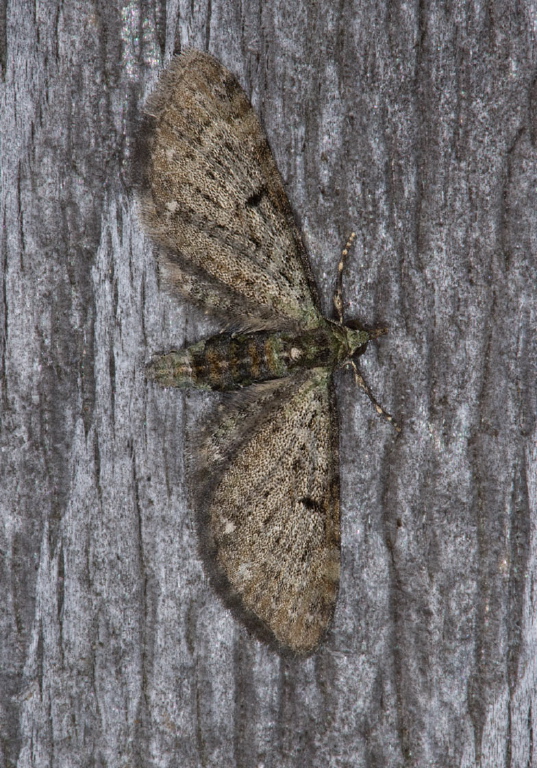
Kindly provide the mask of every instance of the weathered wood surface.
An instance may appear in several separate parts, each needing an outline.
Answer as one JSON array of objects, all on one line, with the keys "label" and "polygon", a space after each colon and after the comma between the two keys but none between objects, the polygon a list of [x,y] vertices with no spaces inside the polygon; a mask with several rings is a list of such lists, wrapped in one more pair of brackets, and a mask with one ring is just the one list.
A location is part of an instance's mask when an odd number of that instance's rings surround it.
[{"label": "weathered wood surface", "polygon": [[[530,3],[287,3],[97,3],[12,0],[0,13],[2,222],[0,502],[0,765],[9,766],[396,766],[535,766],[537,632],[534,587],[536,568],[537,199],[535,6]],[[236,73],[259,111],[302,227],[328,309],[340,246],[352,227],[359,233],[345,283],[348,316],[388,325],[391,333],[367,353],[362,366],[381,402],[404,423],[400,437],[378,417],[347,375],[341,378],[343,575],[333,630],[318,653],[306,661],[284,660],[251,637],[218,601],[202,570],[183,475],[184,432],[200,411],[200,398],[148,386],[143,365],[152,351],[199,338],[209,325],[189,306],[176,304],[158,285],[153,249],[137,226],[132,195],[133,139],[141,106],[164,60],[186,45],[210,50]]]}]

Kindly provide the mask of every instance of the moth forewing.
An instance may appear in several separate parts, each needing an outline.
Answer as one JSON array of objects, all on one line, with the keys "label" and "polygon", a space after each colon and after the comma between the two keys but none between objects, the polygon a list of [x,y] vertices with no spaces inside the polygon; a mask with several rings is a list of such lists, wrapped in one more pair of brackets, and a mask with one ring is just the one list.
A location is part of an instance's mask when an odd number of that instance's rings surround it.
[{"label": "moth forewing", "polygon": [[[212,57],[200,52],[191,50],[173,59],[161,77],[156,90],[146,106],[148,117],[144,127],[141,214],[146,231],[166,250],[165,259],[199,275],[225,296],[234,295],[235,303],[229,310],[232,320],[246,323],[271,316],[280,318],[280,327],[316,327],[321,317],[317,293],[300,234],[297,230],[282,182],[260,124],[247,98],[234,76]],[[203,295],[197,295],[197,301],[206,307]]]},{"label": "moth forewing", "polygon": [[314,369],[267,384],[255,385],[253,400],[242,392],[233,396],[215,422],[207,426],[204,436],[191,458],[192,495],[202,510],[200,533],[205,561],[221,594],[229,605],[234,606],[246,623],[263,636],[268,628],[279,645],[301,654],[309,653],[316,647],[330,622],[336,600],[339,577],[339,497],[337,417],[332,397],[331,375],[327,369]]}]

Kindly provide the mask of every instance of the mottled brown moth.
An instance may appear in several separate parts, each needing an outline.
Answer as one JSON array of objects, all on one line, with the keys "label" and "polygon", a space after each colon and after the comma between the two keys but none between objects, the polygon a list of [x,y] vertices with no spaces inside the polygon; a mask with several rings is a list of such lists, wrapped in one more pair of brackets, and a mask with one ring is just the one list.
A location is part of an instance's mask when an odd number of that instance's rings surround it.
[{"label": "mottled brown moth", "polygon": [[340,562],[338,431],[332,379],[336,368],[351,363],[362,386],[354,361],[371,339],[381,334],[343,325],[340,291],[336,296],[337,321],[323,317],[316,287],[303,242],[261,125],[236,78],[211,56],[191,50],[173,59],[146,105],[140,214],[146,231],[162,249],[161,267],[171,288],[225,321],[227,331],[177,351],[155,356],[148,367],[149,376],[164,386],[234,392],[217,419],[209,425],[195,453],[191,479],[195,502],[205,516],[203,535],[229,599],[261,634],[298,654],[308,654],[317,647],[332,618],[338,590]]}]

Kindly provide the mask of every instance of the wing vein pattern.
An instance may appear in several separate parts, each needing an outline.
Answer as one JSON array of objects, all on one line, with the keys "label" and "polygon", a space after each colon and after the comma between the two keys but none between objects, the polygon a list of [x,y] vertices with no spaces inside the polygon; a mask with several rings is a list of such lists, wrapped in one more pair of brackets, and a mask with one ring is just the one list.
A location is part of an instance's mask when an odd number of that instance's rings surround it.
[{"label": "wing vein pattern", "polygon": [[239,593],[243,606],[271,629],[280,644],[304,654],[316,646],[331,620],[338,589],[340,560],[338,450],[337,412],[334,405],[330,370],[314,369],[302,374],[251,388],[255,392],[236,397],[234,403],[228,403],[217,421],[209,424],[193,456],[193,490],[198,506],[207,511],[203,529],[210,562],[215,564],[230,597]]},{"label": "wing vein pattern", "polygon": [[[163,248],[166,276],[177,290],[212,312],[222,310],[218,292],[224,296],[224,312],[233,306],[236,315],[242,305],[242,324],[247,327],[312,328],[318,325],[320,317],[317,294],[301,236],[296,226],[282,182],[259,121],[235,77],[210,56],[197,51],[190,51],[174,59],[162,76],[158,88],[146,105],[146,114],[142,202],[141,211],[146,230]],[[199,277],[204,283],[205,291],[197,291],[192,285]],[[183,280],[185,271],[192,279]]]}]

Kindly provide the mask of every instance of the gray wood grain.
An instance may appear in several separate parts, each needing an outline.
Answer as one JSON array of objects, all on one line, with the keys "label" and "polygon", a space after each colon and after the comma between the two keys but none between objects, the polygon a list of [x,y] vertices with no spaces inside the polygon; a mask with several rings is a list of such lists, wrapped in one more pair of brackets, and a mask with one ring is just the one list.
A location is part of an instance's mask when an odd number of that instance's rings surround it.
[{"label": "gray wood grain", "polygon": [[[0,11],[1,238],[0,349],[1,353],[0,510],[0,766],[352,766],[531,766],[535,763],[537,626],[535,604],[537,493],[536,450],[537,297],[536,6],[529,1],[433,4],[272,2],[68,3],[11,1]],[[210,326],[191,306],[177,304],[158,284],[154,251],[137,224],[133,200],[134,138],[142,104],[164,60],[186,45],[207,49],[237,74],[261,117],[304,234],[328,310],[339,250],[351,228],[359,233],[345,280],[346,314],[369,324],[387,323],[391,332],[363,357],[363,370],[379,399],[404,425],[400,437],[378,417],[348,375],[341,376],[343,575],[333,630],[317,654],[306,661],[284,660],[248,635],[213,594],[198,556],[194,512],[187,503],[184,481],[184,434],[204,408],[203,398],[157,389],[145,383],[144,363],[153,351],[201,337]]]}]

